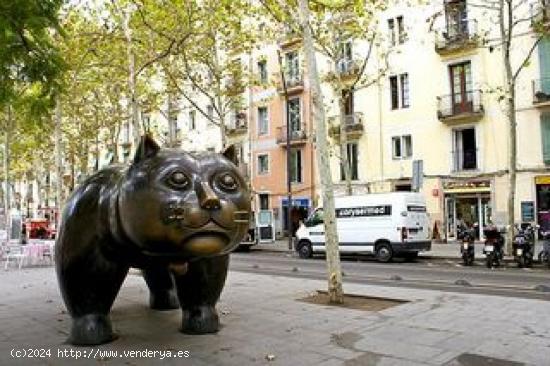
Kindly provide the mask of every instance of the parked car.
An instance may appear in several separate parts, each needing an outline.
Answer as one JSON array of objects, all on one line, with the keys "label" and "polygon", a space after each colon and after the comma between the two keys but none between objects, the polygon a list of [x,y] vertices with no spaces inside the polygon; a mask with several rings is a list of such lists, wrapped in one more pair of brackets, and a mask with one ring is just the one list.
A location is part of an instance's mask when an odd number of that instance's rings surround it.
[{"label": "parked car", "polygon": [[[430,222],[426,209],[425,199],[422,194],[410,192],[394,192],[390,193],[336,197],[335,202],[339,247],[341,253],[374,254],[379,262],[389,262],[395,256],[402,256],[408,259],[415,259],[420,251],[427,251],[431,249],[430,231],[429,226]],[[325,240],[322,208],[317,208],[305,222],[301,225],[296,234],[295,248],[302,258],[309,258],[315,253],[325,251]]]}]

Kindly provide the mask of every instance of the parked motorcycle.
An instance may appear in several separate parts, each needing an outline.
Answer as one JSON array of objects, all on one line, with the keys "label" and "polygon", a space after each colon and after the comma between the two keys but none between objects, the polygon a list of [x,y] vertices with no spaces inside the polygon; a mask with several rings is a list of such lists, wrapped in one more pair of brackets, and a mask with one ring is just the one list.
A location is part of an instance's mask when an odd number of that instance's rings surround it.
[{"label": "parked motorcycle", "polygon": [[550,231],[542,231],[541,234],[543,241],[543,248],[539,254],[538,255],[539,263],[547,265],[549,269],[550,267]]},{"label": "parked motorcycle", "polygon": [[475,257],[475,245],[474,247],[475,234],[473,233],[473,229],[462,230],[461,237],[462,241],[461,246],[461,253],[464,265],[467,266],[473,265]]},{"label": "parked motorcycle", "polygon": [[514,258],[519,267],[531,267],[533,262],[534,253],[535,235],[535,230],[533,226],[529,224],[524,224],[520,225],[516,225],[517,233],[514,235],[513,244],[512,246]]},{"label": "parked motorcycle", "polygon": [[488,268],[499,267],[500,263],[503,259],[504,255],[504,237],[497,227],[493,225],[490,225],[484,228],[484,234],[486,238],[483,251],[486,256],[486,264]]}]

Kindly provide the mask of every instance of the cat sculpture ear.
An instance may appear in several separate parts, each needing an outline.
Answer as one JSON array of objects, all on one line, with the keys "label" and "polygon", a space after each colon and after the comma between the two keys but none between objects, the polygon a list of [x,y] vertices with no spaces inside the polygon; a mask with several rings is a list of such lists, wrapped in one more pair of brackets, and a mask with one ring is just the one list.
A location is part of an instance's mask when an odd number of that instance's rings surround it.
[{"label": "cat sculpture ear", "polygon": [[221,154],[227,159],[236,165],[238,164],[237,153],[236,149],[234,145],[230,145],[224,149]]},{"label": "cat sculpture ear", "polygon": [[140,142],[135,153],[133,163],[136,164],[140,162],[145,159],[150,158],[156,155],[160,149],[160,147],[149,134],[147,134],[141,137]]}]

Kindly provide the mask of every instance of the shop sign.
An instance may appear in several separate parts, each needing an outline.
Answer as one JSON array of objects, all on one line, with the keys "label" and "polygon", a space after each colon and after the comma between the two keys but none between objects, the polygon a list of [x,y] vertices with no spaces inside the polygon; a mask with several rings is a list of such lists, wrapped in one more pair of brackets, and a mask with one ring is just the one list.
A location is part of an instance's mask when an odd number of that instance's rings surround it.
[{"label": "shop sign", "polygon": [[522,222],[531,222],[535,221],[534,212],[534,202],[532,201],[522,201],[521,204],[521,212]]},{"label": "shop sign", "polygon": [[490,192],[490,181],[484,180],[478,180],[476,181],[456,181],[444,182],[443,185],[444,191],[447,193],[457,193],[480,192]]},{"label": "shop sign", "polygon": [[550,184],[550,176],[538,176],[536,177],[535,178],[535,182],[537,185],[540,184]]}]

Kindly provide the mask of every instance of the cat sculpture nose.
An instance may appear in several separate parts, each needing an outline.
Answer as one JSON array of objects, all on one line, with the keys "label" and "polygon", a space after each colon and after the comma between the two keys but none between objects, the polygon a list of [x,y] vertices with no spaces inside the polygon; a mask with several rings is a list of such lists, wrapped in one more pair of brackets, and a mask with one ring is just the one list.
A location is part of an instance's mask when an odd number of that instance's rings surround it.
[{"label": "cat sculpture nose", "polygon": [[200,206],[204,209],[210,210],[219,209],[221,208],[221,204],[219,198],[211,188],[207,182],[201,182],[198,190],[198,194]]}]

